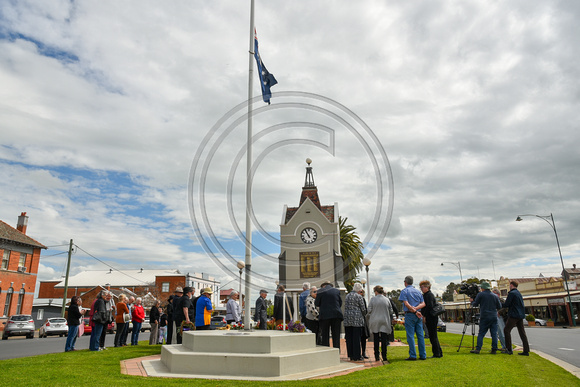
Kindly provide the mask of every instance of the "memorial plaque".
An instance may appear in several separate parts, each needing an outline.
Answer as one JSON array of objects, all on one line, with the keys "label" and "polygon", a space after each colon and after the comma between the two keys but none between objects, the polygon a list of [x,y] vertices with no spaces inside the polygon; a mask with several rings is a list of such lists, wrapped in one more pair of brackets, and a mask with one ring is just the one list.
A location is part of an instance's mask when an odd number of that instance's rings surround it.
[{"label": "memorial plaque", "polygon": [[300,278],[320,278],[320,263],[319,252],[300,252]]}]

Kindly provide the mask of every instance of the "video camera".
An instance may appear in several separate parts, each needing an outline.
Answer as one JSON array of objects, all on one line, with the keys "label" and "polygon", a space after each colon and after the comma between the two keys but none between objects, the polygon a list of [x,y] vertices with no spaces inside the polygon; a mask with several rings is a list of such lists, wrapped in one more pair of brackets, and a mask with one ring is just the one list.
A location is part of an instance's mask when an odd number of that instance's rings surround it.
[{"label": "video camera", "polygon": [[479,284],[471,283],[473,284],[461,284],[459,289],[458,292],[460,294],[465,294],[467,297],[475,299],[480,290]]}]

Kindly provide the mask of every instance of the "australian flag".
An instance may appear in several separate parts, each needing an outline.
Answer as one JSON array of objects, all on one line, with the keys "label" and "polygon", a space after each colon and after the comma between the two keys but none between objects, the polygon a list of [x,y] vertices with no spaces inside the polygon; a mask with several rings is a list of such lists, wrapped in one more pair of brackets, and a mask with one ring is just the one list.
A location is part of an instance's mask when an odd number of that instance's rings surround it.
[{"label": "australian flag", "polygon": [[255,35],[255,47],[254,54],[256,61],[258,69],[263,99],[264,102],[270,104],[271,93],[270,88],[278,83],[275,78],[273,74],[269,73],[263,63],[259,54],[258,47],[258,41],[256,33]]}]

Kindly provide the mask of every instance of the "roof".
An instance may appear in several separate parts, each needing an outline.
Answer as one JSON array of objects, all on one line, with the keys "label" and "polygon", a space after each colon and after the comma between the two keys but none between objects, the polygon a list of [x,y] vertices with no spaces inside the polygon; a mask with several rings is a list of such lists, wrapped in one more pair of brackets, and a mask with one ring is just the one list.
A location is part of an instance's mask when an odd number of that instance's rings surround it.
[{"label": "roof", "polygon": [[[92,287],[109,285],[111,287],[122,287],[145,286],[151,285],[155,283],[156,276],[168,276],[172,275],[177,276],[184,276],[178,270],[172,269],[165,270],[153,269],[129,269],[121,271],[111,269],[105,270],[84,271],[68,278],[68,287]],[[64,280],[55,285],[56,288],[64,287]]]},{"label": "roof", "polygon": [[[334,209],[334,205],[329,205],[325,206],[321,206],[320,209],[323,214],[329,221],[329,222],[333,223],[335,222],[334,217],[335,212]],[[289,207],[286,212],[285,223],[283,224],[288,224],[288,223],[296,213],[298,211],[299,207]]]},{"label": "roof", "polygon": [[18,244],[40,248],[46,249],[48,248],[37,241],[18,230],[14,228],[6,223],[0,220],[0,241],[4,240],[5,241],[12,242]]}]

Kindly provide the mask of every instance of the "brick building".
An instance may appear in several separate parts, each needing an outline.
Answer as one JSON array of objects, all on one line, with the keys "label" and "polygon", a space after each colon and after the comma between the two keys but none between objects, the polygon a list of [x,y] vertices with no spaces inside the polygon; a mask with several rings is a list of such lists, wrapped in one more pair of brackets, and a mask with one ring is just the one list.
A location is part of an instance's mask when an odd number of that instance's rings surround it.
[{"label": "brick building", "polygon": [[31,314],[36,284],[41,249],[47,249],[44,245],[26,235],[28,220],[26,213],[22,212],[18,219],[16,229],[0,220],[0,256],[2,260],[0,268],[0,332],[5,328],[2,322],[6,321],[9,316],[16,314]]},{"label": "brick building", "polygon": [[[101,290],[108,289],[113,293],[115,299],[122,293],[131,296],[142,297],[144,306],[148,310],[155,300],[160,300],[164,305],[170,295],[172,295],[177,287],[192,286],[196,288],[196,295],[199,295],[199,289],[210,286],[216,293],[215,297],[217,301],[217,290],[220,282],[205,274],[183,274],[176,270],[142,269],[129,269],[120,271],[109,269],[107,270],[85,271],[68,278],[67,304],[73,296],[78,295],[83,299],[83,307],[89,308]],[[62,299],[64,295],[64,280],[40,281],[38,296],[36,302],[38,306],[35,319],[45,318],[48,308],[44,309],[41,306],[52,305],[56,302],[62,304]]]}]

